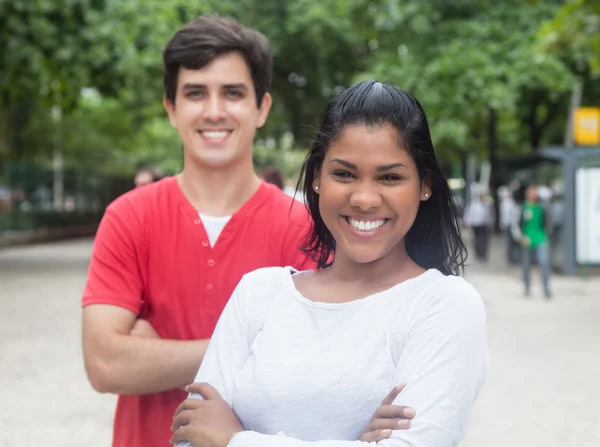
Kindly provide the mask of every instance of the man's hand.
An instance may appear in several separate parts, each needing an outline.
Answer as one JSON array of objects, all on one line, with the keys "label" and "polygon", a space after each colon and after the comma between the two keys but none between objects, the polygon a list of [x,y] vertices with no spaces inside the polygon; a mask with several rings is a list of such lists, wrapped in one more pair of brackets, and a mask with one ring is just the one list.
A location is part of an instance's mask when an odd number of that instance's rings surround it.
[{"label": "man's hand", "polygon": [[138,318],[135,322],[133,327],[131,331],[131,335],[144,337],[151,338],[161,338],[160,336],[154,328],[149,321],[141,318]]},{"label": "man's hand", "polygon": [[409,429],[411,425],[411,421],[415,415],[415,410],[404,406],[392,405],[393,402],[398,395],[406,386],[406,384],[402,384],[395,387],[386,397],[382,402],[381,406],[373,415],[369,424],[360,436],[358,441],[367,442],[376,442],[381,441],[390,437],[393,430],[398,430]]},{"label": "man's hand", "polygon": [[200,394],[205,400],[194,398],[187,398],[176,410],[171,429],[174,433],[170,440],[171,445],[181,441],[190,441],[194,446],[211,447],[227,447],[234,435],[245,430],[235,413],[229,405],[211,385],[204,383],[194,383],[185,388],[187,392]]},{"label": "man's hand", "polygon": [[531,244],[531,240],[527,237],[523,236],[525,237],[522,237],[520,242],[522,247],[529,247]]}]

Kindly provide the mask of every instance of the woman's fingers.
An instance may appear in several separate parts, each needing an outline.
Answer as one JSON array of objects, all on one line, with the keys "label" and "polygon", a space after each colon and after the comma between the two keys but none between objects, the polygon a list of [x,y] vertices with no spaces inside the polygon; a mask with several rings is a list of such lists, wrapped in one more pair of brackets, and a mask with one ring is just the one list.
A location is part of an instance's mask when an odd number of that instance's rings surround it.
[{"label": "woman's fingers", "polygon": [[380,430],[370,431],[365,433],[359,437],[359,441],[366,442],[377,442],[382,441],[389,438],[392,432],[391,429],[384,429]]},{"label": "woman's fingers", "polygon": [[391,405],[395,399],[399,394],[406,386],[406,384],[402,383],[393,388],[390,392],[384,399],[382,402],[382,405]]},{"label": "woman's fingers", "polygon": [[391,405],[384,405],[379,408],[374,414],[372,419],[410,419],[414,418],[415,414],[415,410],[411,408],[405,406]]},{"label": "woman's fingers", "polygon": [[175,432],[176,431],[183,426],[187,425],[191,422],[192,418],[192,410],[184,410],[175,415],[171,427],[171,431]]}]

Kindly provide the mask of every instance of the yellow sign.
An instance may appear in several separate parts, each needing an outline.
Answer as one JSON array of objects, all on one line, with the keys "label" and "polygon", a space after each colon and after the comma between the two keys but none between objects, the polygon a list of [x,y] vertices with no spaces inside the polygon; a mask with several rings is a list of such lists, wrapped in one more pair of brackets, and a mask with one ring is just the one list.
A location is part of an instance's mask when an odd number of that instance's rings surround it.
[{"label": "yellow sign", "polygon": [[585,108],[579,108],[575,110],[574,119],[574,140],[577,145],[595,145],[600,144],[600,108],[594,107],[589,107]]}]

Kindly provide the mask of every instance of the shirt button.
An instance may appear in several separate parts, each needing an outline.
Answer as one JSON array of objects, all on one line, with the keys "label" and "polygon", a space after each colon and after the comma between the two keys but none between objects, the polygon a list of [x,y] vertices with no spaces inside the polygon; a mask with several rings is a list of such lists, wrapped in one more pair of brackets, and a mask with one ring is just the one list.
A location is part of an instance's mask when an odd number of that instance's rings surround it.
[{"label": "shirt button", "polygon": [[201,223],[201,219],[195,219],[194,222],[195,225],[200,225]]},{"label": "shirt button", "polygon": [[209,284],[206,285],[206,289],[208,290],[212,290],[213,286],[213,285],[209,283]]},{"label": "shirt button", "polygon": [[211,267],[215,265],[215,261],[213,259],[209,259],[211,260],[208,260],[208,266],[210,266]]},{"label": "shirt button", "polygon": [[207,241],[203,241],[202,244],[202,246],[207,247],[209,246],[209,242]]}]

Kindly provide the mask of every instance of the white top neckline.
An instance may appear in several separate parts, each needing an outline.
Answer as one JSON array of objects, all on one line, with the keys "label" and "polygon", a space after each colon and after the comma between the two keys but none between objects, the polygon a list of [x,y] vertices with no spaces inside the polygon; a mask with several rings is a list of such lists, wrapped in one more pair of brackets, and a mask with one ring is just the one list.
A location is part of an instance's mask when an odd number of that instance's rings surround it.
[{"label": "white top neckline", "polygon": [[321,301],[314,301],[304,296],[297,288],[293,278],[298,275],[304,273],[313,272],[313,270],[297,271],[291,267],[285,267],[291,272],[288,279],[291,283],[291,288],[293,289],[294,297],[295,298],[302,303],[314,307],[330,309],[339,309],[362,304],[367,303],[389,293],[398,292],[400,289],[417,284],[435,274],[443,275],[436,269],[429,269],[415,277],[407,279],[386,289],[361,298],[346,302],[340,303],[333,303]]}]

